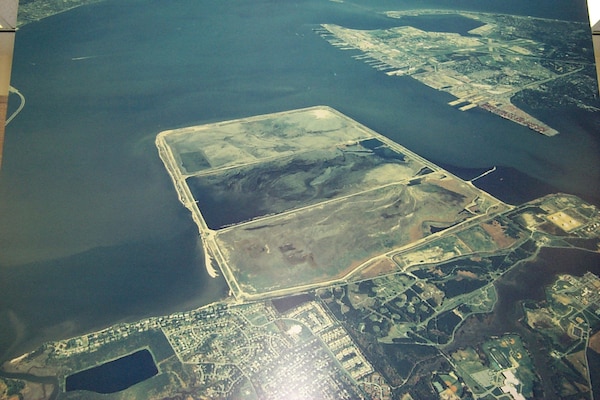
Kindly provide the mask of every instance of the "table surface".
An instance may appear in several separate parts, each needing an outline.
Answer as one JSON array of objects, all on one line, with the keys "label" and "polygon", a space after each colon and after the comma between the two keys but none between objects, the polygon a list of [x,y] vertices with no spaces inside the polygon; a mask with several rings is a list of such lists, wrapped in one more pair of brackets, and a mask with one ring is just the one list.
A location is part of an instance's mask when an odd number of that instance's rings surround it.
[{"label": "table surface", "polygon": [[17,18],[18,0],[2,0],[0,3],[0,30],[15,30],[17,22]]}]

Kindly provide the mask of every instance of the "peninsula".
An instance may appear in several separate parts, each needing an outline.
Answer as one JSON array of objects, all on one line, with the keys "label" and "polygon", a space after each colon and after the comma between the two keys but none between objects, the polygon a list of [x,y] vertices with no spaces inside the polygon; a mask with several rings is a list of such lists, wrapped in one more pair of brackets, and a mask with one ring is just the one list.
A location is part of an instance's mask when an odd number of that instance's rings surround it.
[{"label": "peninsula", "polygon": [[[449,105],[465,111],[478,107],[547,136],[553,136],[560,132],[513,103],[515,98],[533,110],[542,105],[570,105],[598,112],[593,54],[586,52],[590,39],[589,26],[582,23],[500,14],[446,10],[421,9],[421,10],[389,11],[384,14],[399,21],[403,26],[377,30],[359,30],[331,24],[323,24],[315,31],[339,49],[361,52],[352,56],[391,76],[409,76],[432,88],[449,93],[455,97]],[[421,20],[443,22],[444,18],[459,18],[476,26],[467,32],[444,31],[443,24],[434,31],[417,28]]]}]

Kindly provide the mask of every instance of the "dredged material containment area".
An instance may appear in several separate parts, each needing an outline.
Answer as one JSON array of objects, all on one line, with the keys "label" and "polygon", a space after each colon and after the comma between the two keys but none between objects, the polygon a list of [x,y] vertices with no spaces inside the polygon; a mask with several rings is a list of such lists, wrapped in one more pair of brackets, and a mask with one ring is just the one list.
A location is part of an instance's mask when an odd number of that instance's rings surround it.
[{"label": "dredged material containment area", "polygon": [[254,299],[291,294],[361,275],[367,270],[378,271],[373,265],[390,264],[385,270],[402,268],[394,259],[394,255],[473,221],[488,218],[511,207],[417,155],[329,107],[319,106],[310,108],[161,132],[156,140],[160,156],[171,176],[181,201],[191,212],[203,242],[207,267],[213,276],[220,269],[236,298]]}]

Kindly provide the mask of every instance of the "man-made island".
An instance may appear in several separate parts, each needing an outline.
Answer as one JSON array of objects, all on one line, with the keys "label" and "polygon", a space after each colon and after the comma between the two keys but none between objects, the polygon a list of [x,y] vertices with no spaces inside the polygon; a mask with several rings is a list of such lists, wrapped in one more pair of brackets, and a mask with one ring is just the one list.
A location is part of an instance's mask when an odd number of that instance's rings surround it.
[{"label": "man-made island", "polygon": [[512,208],[403,147],[372,131],[329,107],[314,107],[306,109],[163,132],[158,137],[156,142],[162,159],[173,180],[181,201],[191,211],[204,243],[207,266],[221,269],[236,299],[254,299],[285,295],[346,280],[359,274],[369,276],[384,267],[394,271],[392,258],[400,251],[409,252],[417,246],[427,246],[437,238],[446,227],[459,232]]}]

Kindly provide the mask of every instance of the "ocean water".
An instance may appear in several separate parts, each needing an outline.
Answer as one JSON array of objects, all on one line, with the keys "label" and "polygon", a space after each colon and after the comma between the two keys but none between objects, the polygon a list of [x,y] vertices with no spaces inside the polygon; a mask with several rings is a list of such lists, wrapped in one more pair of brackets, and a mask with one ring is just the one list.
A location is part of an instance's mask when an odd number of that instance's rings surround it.
[{"label": "ocean water", "polygon": [[[21,28],[17,33],[12,82],[28,100],[24,111],[8,126],[0,185],[0,360],[31,349],[42,341],[71,336],[112,323],[194,307],[220,299],[228,292],[224,281],[206,276],[194,225],[187,211],[182,207],[154,147],[154,137],[162,130],[322,104],[335,108],[432,161],[457,168],[502,167],[514,172],[502,178],[503,185],[518,185],[522,176],[544,187],[577,194],[600,204],[600,139],[597,134],[598,118],[586,113],[585,122],[569,109],[551,113],[564,132],[551,139],[477,109],[462,113],[445,104],[453,98],[407,78],[389,77],[350,57],[351,53],[336,49],[311,30],[322,22],[362,29],[386,28],[398,24],[372,10],[447,6],[447,2],[363,1],[344,3],[324,1],[112,0],[63,13]],[[454,1],[456,7],[586,21],[582,1],[540,1],[537,9],[528,1]]]}]

